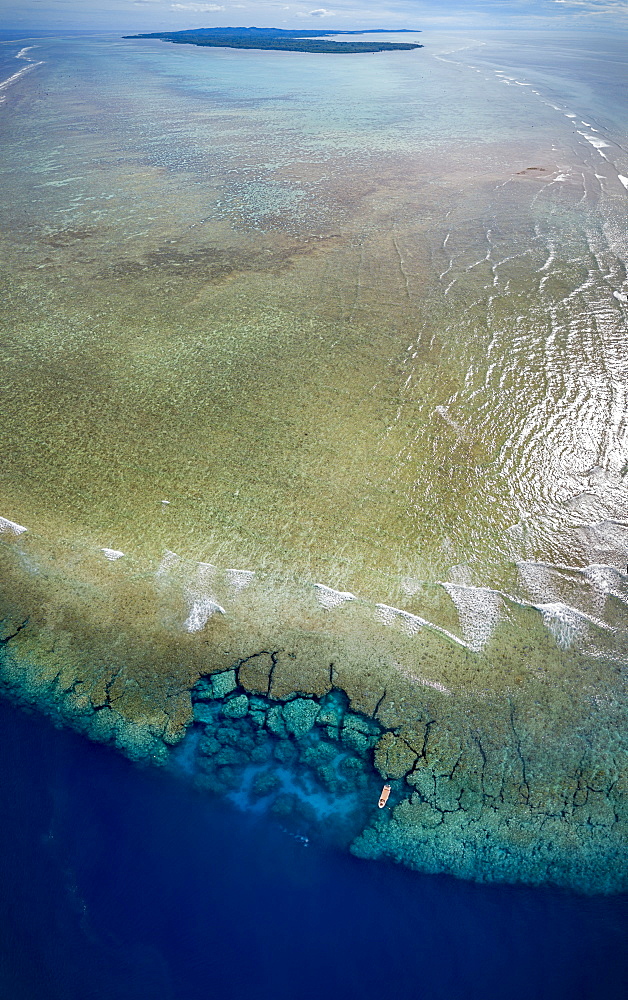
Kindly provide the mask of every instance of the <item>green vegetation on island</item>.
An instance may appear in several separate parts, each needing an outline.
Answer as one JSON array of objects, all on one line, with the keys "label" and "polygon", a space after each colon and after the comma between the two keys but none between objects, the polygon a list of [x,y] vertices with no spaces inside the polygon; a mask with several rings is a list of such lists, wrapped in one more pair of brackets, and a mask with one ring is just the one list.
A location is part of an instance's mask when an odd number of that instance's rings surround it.
[{"label": "green vegetation on island", "polygon": [[417,43],[373,41],[369,42],[356,41],[340,42],[331,40],[326,36],[342,34],[346,35],[390,33],[390,29],[355,31],[290,30],[271,28],[220,27],[169,32],[158,32],[133,35],[123,37],[135,39],[139,38],[158,39],[181,44],[192,44],[200,46],[333,53],[372,53],[391,50],[409,50],[423,47]]}]

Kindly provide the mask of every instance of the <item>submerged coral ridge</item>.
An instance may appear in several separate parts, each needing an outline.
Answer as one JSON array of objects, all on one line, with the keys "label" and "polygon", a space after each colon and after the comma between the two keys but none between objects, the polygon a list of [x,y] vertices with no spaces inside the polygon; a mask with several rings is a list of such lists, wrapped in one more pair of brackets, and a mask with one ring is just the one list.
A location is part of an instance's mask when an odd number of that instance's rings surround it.
[{"label": "submerged coral ridge", "polygon": [[192,691],[194,721],[186,737],[172,755],[174,768],[185,771],[201,787],[226,795],[242,808],[277,815],[301,832],[324,832],[326,838],[347,846],[364,827],[377,802],[379,783],[371,755],[383,729],[376,722],[350,710],[345,693],[335,689],[320,698],[297,695],[278,701],[266,696],[248,694],[235,681],[235,670],[228,670],[200,680]]}]

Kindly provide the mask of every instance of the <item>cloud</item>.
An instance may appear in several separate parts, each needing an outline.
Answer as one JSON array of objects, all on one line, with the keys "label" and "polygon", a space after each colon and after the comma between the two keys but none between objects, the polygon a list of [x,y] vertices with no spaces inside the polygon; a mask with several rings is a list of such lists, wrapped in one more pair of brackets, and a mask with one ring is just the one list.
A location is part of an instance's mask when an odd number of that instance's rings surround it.
[{"label": "cloud", "polygon": [[319,8],[313,10],[306,13],[302,12],[298,12],[297,16],[302,18],[307,17],[320,17],[335,16],[335,12],[324,8]]},{"label": "cloud", "polygon": [[171,3],[170,5],[171,9],[176,10],[189,11],[199,13],[221,11],[225,9],[223,5],[200,3],[193,2],[191,3]]},{"label": "cloud", "polygon": [[605,14],[626,14],[626,5],[625,0],[553,0],[554,3],[559,3],[564,4],[569,7],[580,8],[580,12],[594,14],[598,13]]},{"label": "cloud", "polygon": [[7,0],[14,13],[10,18],[16,27],[60,28],[147,31],[175,29],[208,21],[219,24],[260,24],[296,27],[309,19],[311,29],[326,20],[350,29],[384,27],[393,29],[397,27],[431,30],[443,28],[471,29],[510,27],[534,28],[571,27],[581,30],[624,28],[628,23],[628,0],[332,0],[334,8],[310,8],[305,6],[306,0],[96,0]]}]

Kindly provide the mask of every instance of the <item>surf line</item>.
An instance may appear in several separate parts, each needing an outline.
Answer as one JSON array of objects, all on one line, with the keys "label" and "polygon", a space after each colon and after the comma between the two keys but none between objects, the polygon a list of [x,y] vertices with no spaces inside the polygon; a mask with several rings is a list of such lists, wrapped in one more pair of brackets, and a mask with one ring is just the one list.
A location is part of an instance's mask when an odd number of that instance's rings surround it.
[{"label": "surf line", "polygon": [[0,104],[5,103],[7,97],[3,92],[19,79],[32,70],[43,64],[43,61],[39,61],[32,59],[27,53],[35,46],[25,46],[16,54],[15,58],[26,61],[27,65],[23,67],[3,81],[0,82]]}]

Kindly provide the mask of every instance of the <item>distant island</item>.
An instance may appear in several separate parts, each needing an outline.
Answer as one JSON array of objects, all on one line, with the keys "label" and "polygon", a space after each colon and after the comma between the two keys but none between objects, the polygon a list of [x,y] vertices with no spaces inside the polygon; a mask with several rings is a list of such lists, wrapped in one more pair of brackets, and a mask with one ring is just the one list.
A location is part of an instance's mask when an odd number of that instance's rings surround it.
[{"label": "distant island", "polygon": [[327,40],[330,35],[353,35],[395,33],[417,33],[410,29],[374,29],[343,31],[335,30],[331,31],[246,27],[217,27],[167,32],[157,32],[123,36],[128,39],[158,39],[181,44],[192,44],[200,46],[311,52],[316,53],[371,53],[393,50],[409,50],[424,47],[417,43],[388,42],[382,41],[364,42],[354,41],[342,42]]}]

